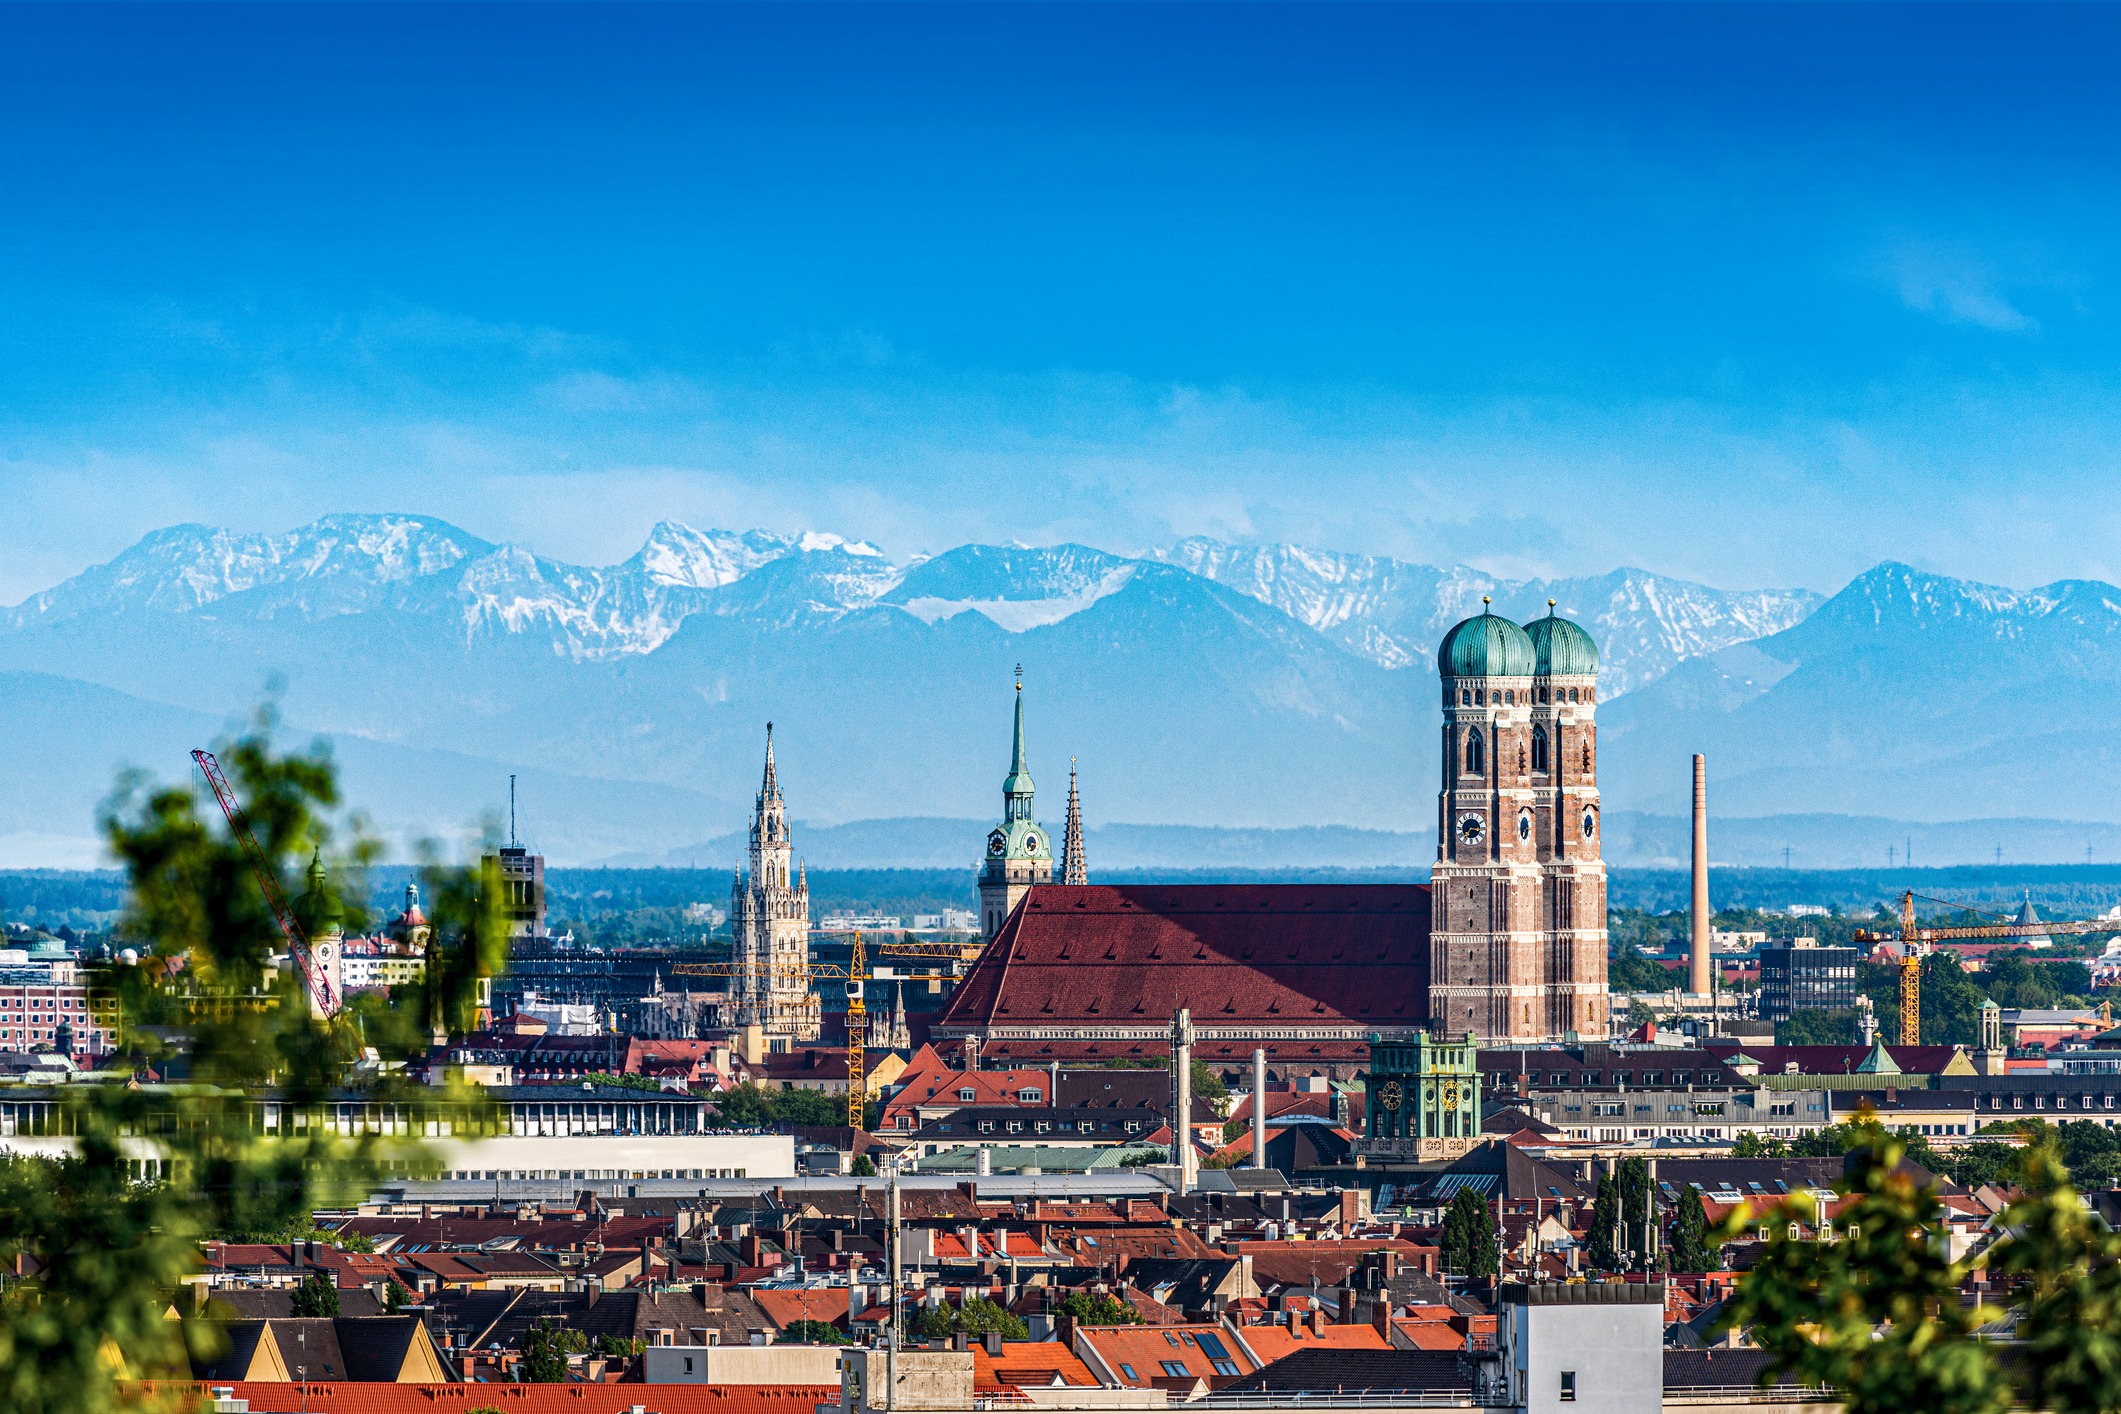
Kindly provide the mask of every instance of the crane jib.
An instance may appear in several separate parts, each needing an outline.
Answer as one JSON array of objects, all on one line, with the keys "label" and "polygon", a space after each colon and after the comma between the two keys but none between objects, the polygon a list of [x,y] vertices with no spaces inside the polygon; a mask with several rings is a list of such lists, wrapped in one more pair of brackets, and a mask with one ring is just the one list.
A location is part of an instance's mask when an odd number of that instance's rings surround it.
[{"label": "crane jib", "polygon": [[201,748],[190,753],[211,787],[235,838],[245,853],[267,903],[295,961],[313,1001],[322,1015],[329,1017],[339,1011],[339,999],[329,977],[316,966],[303,929],[287,901],[275,873],[249,825],[240,804],[215,754]]}]

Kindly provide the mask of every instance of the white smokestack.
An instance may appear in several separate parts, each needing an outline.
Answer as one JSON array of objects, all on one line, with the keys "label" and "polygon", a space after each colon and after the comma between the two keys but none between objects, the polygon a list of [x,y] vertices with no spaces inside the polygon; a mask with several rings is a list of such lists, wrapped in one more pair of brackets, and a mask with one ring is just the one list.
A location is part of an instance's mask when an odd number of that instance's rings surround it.
[{"label": "white smokestack", "polygon": [[1706,803],[1705,756],[1697,753],[1693,758],[1692,887],[1690,930],[1690,991],[1698,996],[1711,992],[1710,921]]}]

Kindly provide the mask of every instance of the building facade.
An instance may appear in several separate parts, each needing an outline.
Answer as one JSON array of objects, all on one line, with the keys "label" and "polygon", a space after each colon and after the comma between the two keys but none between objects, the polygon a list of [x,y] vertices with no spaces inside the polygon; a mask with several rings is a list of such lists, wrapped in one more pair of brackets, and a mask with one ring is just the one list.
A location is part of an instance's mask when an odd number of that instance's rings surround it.
[{"label": "building facade", "polygon": [[739,873],[732,887],[733,964],[729,1008],[734,1026],[758,1025],[773,1049],[786,1049],[793,1042],[818,1040],[822,1029],[820,1001],[812,991],[809,946],[810,907],[805,869],[793,865],[792,846],[785,803],[778,783],[771,728],[769,723],[763,777],[750,830],[748,872]]},{"label": "building facade", "polygon": [[1372,1041],[1363,1139],[1357,1151],[1367,1155],[1409,1157],[1423,1161],[1460,1156],[1481,1138],[1480,1077],[1473,1038],[1418,1033],[1408,1039]]},{"label": "building facade", "polygon": [[543,857],[512,841],[487,860],[497,869],[502,893],[502,914],[506,918],[510,947],[541,942],[547,938],[545,864]]},{"label": "building facade", "polygon": [[1845,1009],[1856,1006],[1860,952],[1854,947],[1820,947],[1807,937],[1786,946],[1763,948],[1759,953],[1761,1019],[1782,1022],[1800,1011]]},{"label": "building facade", "polygon": [[1595,715],[1598,658],[1594,642],[1580,627],[1553,614],[1523,627],[1487,612],[1454,626],[1438,650],[1443,716],[1438,858],[1432,869],[1433,916],[1428,1015],[1438,1031],[1467,1032],[1486,1040],[1527,1041],[1575,1035],[1602,1037],[1608,1029],[1605,909]]},{"label": "building facade", "polygon": [[978,886],[982,942],[992,942],[1023,896],[1034,886],[1053,882],[1053,852],[1047,833],[1033,818],[1034,783],[1028,768],[1025,740],[1022,683],[1019,677],[1016,689],[1012,766],[1003,783],[1004,805],[1003,819],[988,833]]}]

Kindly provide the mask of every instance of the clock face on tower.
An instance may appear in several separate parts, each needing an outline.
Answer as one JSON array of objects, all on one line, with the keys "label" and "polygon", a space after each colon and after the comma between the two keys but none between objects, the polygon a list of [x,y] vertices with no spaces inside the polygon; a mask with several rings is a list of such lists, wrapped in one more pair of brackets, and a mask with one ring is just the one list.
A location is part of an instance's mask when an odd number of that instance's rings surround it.
[{"label": "clock face on tower", "polygon": [[1518,833],[1521,841],[1527,841],[1531,838],[1533,827],[1532,818],[1528,812],[1520,815],[1518,823]]},{"label": "clock face on tower", "polygon": [[989,835],[988,842],[988,853],[994,855],[1002,854],[1006,846],[1006,836],[1002,831],[996,830]]},{"label": "clock face on tower", "polygon": [[1592,810],[1586,809],[1582,816],[1581,826],[1582,834],[1585,839],[1591,839],[1595,832],[1595,815]]},{"label": "clock face on tower", "polygon": [[1025,839],[1025,845],[1027,850],[1036,852],[1039,846],[1039,841],[1035,835],[1027,835]]},{"label": "clock face on tower", "polygon": [[1484,837],[1484,824],[1478,815],[1469,814],[1462,817],[1458,824],[1458,834],[1460,839],[1467,843],[1477,843]]}]

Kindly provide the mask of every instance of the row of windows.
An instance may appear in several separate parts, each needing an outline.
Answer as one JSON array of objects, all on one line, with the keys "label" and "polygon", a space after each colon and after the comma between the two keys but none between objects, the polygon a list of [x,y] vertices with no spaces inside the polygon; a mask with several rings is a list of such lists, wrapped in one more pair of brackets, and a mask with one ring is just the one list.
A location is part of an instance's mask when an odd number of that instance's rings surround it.
[{"label": "row of windows", "polygon": [[[1701,1116],[1719,1116],[1726,1113],[1726,1104],[1722,1102],[1691,1103],[1667,1103],[1666,1110],[1669,1115],[1681,1115],[1689,1113]],[[1626,1102],[1596,1102],[1589,1107],[1594,1116],[1615,1117],[1626,1115],[1630,1111]],[[1632,1111],[1639,1116],[1653,1115],[1655,1111],[1655,1104],[1635,1104]],[[1777,1105],[1772,1107],[1775,1114],[1794,1113],[1794,1101],[1789,1105]],[[1563,1109],[1565,1114],[1581,1113],[1584,1107],[1580,1104],[1564,1104]],[[1814,1104],[1809,1107],[1816,1110],[1821,1106]]]},{"label": "row of windows", "polygon": [[[1571,688],[1565,689],[1530,688],[1521,694],[1525,705],[1546,704],[1550,702],[1595,702],[1595,689]],[[1518,693],[1512,689],[1484,691],[1477,689],[1461,689],[1460,706],[1517,705]]]},{"label": "row of windows", "polygon": [[578,1179],[583,1180],[746,1178],[746,1170],[742,1168],[679,1169],[673,1168],[647,1171],[616,1169],[568,1170],[560,1169],[518,1170],[451,1170],[441,1175],[445,1179],[465,1181]]},{"label": "row of windows", "polygon": [[[2109,1093],[2102,1096],[2086,1094],[2080,1096],[2078,1108],[2085,1111],[2097,1109],[2112,1110],[2116,1108],[2114,1095]],[[2054,1096],[2053,1108],[2057,1110],[2067,1110],[2071,1109],[2070,1096],[2064,1094]],[[1992,1094],[1987,1097],[1987,1108],[1993,1111],[2003,1109],[2003,1096]],[[2047,1094],[2041,1093],[2033,1096],[2033,1109],[2042,1110],[2049,1108]],[[2019,1110],[2027,1108],[2024,1094],[2010,1096],[2011,1102],[2009,1108]]]},{"label": "row of windows", "polygon": [[[1044,1120],[1030,1121],[1031,1132],[1041,1134],[1052,1133],[1056,1127],[1066,1133],[1072,1125],[1067,1121],[1056,1122]],[[1072,1122],[1073,1131],[1084,1134],[1095,1133],[1101,1127],[1096,1121],[1084,1119]],[[1002,1123],[1001,1132],[1015,1134],[1025,1132],[1026,1120],[1010,1119]],[[997,1133],[997,1121],[990,1119],[980,1119],[971,1128],[978,1133]],[[1143,1121],[1129,1120],[1120,1125],[1123,1132],[1130,1134],[1139,1133],[1144,1127]],[[954,1126],[951,1121],[943,1121],[936,1126],[940,1132],[951,1132]]]},{"label": "row of windows", "polygon": [[[1549,1072],[1544,1075],[1547,1088],[1601,1088],[1604,1084],[1602,1071],[1573,1072]],[[1645,1071],[1639,1073],[1640,1084],[1645,1087],[1657,1087],[1666,1084],[1666,1071]],[[1688,1070],[1672,1070],[1669,1083],[1675,1087],[1694,1084],[1695,1072]],[[1614,1072],[1612,1079],[1615,1086],[1626,1086],[1638,1082],[1638,1072]],[[1518,1077],[1508,1073],[1491,1071],[1492,1084],[1508,1085]],[[1541,1085],[1541,1072],[1528,1072],[1522,1077],[1529,1086]],[[1713,1072],[1703,1071],[1700,1076],[1703,1084],[1713,1083]]]}]

